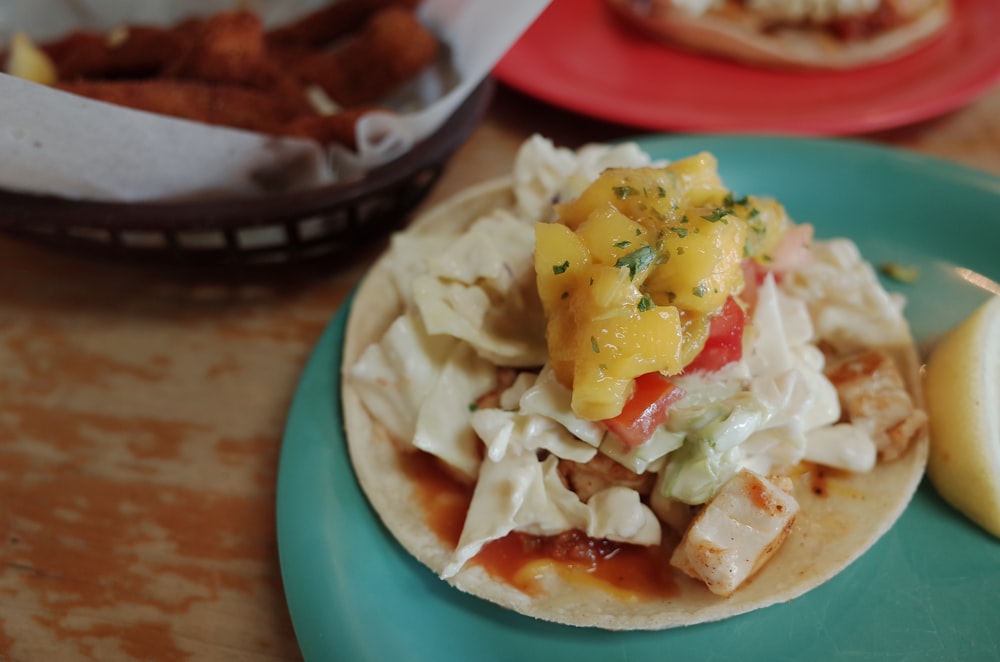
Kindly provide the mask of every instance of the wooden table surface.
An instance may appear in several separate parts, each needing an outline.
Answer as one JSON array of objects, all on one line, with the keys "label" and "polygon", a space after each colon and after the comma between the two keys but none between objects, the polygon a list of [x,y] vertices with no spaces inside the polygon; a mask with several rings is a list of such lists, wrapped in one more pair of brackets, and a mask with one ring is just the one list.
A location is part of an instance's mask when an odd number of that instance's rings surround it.
[{"label": "wooden table surface", "polygon": [[[238,278],[219,274],[189,273],[101,262],[0,238],[0,661],[95,660],[292,660],[300,658],[282,587],[276,538],[275,489],[283,426],[297,380],[315,341],[374,256],[374,249],[356,262],[297,273]],[[424,207],[474,182],[508,172],[519,143],[535,131],[567,146],[628,136],[636,130],[593,121],[540,103],[501,87],[484,122],[457,154]],[[925,123],[864,138],[936,156],[1000,175],[1000,86],[962,110]]]}]

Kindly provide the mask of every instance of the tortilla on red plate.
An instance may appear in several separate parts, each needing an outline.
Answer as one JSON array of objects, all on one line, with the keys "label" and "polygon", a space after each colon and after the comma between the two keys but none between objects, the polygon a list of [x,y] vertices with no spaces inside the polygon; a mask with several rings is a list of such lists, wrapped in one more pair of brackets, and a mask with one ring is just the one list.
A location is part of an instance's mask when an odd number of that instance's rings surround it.
[{"label": "tortilla on red plate", "polygon": [[[736,61],[772,67],[848,69],[898,58],[924,45],[948,24],[952,10],[950,0],[872,0],[871,7],[861,7],[855,14],[809,19],[802,6],[810,4],[801,0],[783,0],[790,7],[788,15],[798,17],[781,19],[755,8],[752,2],[729,0],[719,3],[694,3],[701,12],[675,0],[606,0],[614,13],[646,35],[693,51],[725,57]],[[771,11],[782,2],[766,3]],[[817,8],[817,13],[830,10]]]}]

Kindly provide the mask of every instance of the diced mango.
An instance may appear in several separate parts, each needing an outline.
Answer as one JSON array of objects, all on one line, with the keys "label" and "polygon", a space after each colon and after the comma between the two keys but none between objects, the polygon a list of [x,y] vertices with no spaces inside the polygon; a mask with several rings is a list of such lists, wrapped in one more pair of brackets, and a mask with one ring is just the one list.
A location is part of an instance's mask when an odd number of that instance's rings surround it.
[{"label": "diced mango", "polygon": [[588,267],[584,276],[588,281],[586,296],[579,299],[575,305],[584,306],[585,310],[578,315],[583,319],[589,319],[597,315],[597,311],[605,311],[599,314],[604,314],[608,311],[616,312],[620,310],[634,310],[642,296],[634,281],[630,276],[628,269],[600,264],[595,264]]},{"label": "diced mango", "polygon": [[700,207],[705,206],[719,206],[729,192],[723,184],[717,169],[717,160],[711,153],[703,152],[692,156],[672,162],[667,168],[678,177],[678,185],[685,198],[686,206]]},{"label": "diced mango", "polygon": [[648,232],[643,225],[625,215],[615,207],[609,205],[595,210],[577,227],[576,232],[586,246],[595,262],[607,265],[614,265],[620,258],[631,253],[641,246],[649,244]]},{"label": "diced mango", "polygon": [[659,294],[666,293],[668,301],[679,307],[702,314],[710,313],[720,308],[730,294],[740,291],[744,285],[741,265],[747,233],[746,224],[727,212],[727,207],[690,209],[685,222],[665,243],[664,260],[655,268],[645,282],[646,289],[659,301]]},{"label": "diced mango", "polygon": [[[634,378],[647,373],[661,371],[671,373],[679,372],[683,367],[678,360],[681,341],[679,313],[676,308],[660,306],[644,311],[635,311],[614,317],[591,321],[590,328],[591,349],[594,356],[584,357],[606,364],[608,375],[623,378]],[[642,351],[634,350],[642,347]]]},{"label": "diced mango", "polygon": [[560,221],[574,230],[596,211],[612,207],[628,217],[646,225],[648,221],[661,222],[670,220],[681,206],[681,192],[678,188],[678,177],[667,168],[644,167],[640,168],[610,168],[605,170],[577,199],[558,205],[556,211]]},{"label": "diced mango", "polygon": [[574,364],[572,396],[571,406],[576,415],[593,420],[604,420],[618,415],[631,393],[633,386],[633,379],[611,377],[600,363],[593,361],[581,361]]},{"label": "diced mango", "polygon": [[634,378],[650,372],[679,373],[699,353],[707,338],[711,316],[744,287],[741,261],[772,249],[790,222],[779,204],[764,199],[746,198],[735,200],[720,180],[714,156],[705,152],[663,167],[607,168],[577,199],[555,206],[557,222],[537,225],[535,263],[538,287],[548,318],[546,334],[551,362],[559,381],[572,389],[572,408],[579,416],[596,421],[618,415],[632,391]]},{"label": "diced mango", "polygon": [[765,199],[749,196],[744,210],[736,209],[746,214],[748,228],[746,248],[747,257],[752,256],[767,262],[791,223],[786,211],[780,203],[772,199]]},{"label": "diced mango", "polygon": [[567,227],[556,223],[540,223],[535,225],[535,240],[534,263],[538,290],[544,311],[548,314],[560,299],[574,288],[577,275],[590,263],[590,255],[580,237]]}]

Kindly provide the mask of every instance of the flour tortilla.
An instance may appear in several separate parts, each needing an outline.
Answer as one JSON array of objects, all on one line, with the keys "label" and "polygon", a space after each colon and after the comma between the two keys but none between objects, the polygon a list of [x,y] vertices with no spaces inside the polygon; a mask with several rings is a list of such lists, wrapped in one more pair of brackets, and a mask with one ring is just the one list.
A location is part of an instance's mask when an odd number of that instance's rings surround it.
[{"label": "flour tortilla", "polygon": [[[929,440],[923,437],[899,460],[878,466],[873,472],[834,480],[828,497],[816,497],[808,485],[797,485],[796,496],[802,507],[790,536],[765,567],[728,598],[715,596],[703,585],[675,571],[678,594],[668,599],[624,601],[598,589],[564,582],[556,574],[549,578],[547,595],[531,597],[491,577],[473,562],[448,581],[463,591],[531,617],[576,626],[590,626],[612,630],[658,630],[723,619],[795,598],[833,577],[874,544],[896,521],[910,500],[923,475]],[[386,527],[410,554],[439,575],[453,551],[426,526],[424,513],[409,478],[401,466],[399,448],[366,410],[346,374],[368,344],[379,337],[402,310],[383,256],[366,277],[357,292],[347,326],[344,347],[343,411],[350,458],[363,491]],[[406,232],[456,235],[481,215],[497,207],[514,207],[510,178],[482,184],[442,203],[416,220]]]},{"label": "flour tortilla", "polygon": [[948,22],[951,14],[950,0],[936,0],[909,22],[870,38],[843,42],[822,30],[805,28],[787,28],[764,31],[761,19],[742,10],[696,15],[674,7],[669,0],[654,0],[650,3],[637,3],[649,7],[648,11],[637,11],[635,0],[607,0],[609,7],[619,16],[650,36],[694,51],[711,54],[746,63],[781,68],[805,68],[848,69],[895,59],[915,50],[939,33]]}]

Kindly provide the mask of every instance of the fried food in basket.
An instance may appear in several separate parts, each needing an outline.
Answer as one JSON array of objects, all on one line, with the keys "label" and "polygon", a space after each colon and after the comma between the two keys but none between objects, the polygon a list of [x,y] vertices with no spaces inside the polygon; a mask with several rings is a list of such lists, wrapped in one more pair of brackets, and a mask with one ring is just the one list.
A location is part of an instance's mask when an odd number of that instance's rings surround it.
[{"label": "fried food in basket", "polygon": [[238,10],[217,14],[190,26],[191,38],[183,40],[181,52],[169,65],[165,73],[170,77],[190,78],[207,82],[223,82],[247,85],[253,85],[263,79],[269,64],[264,38],[265,30],[259,17],[249,11]]},{"label": "fried food in basket", "polygon": [[187,26],[169,29],[146,26],[127,26],[102,34],[78,31],[69,34],[58,40],[41,45],[42,50],[50,57],[57,69],[61,80],[71,80],[85,78],[151,77],[160,75],[167,64],[176,58],[182,49],[182,43]]},{"label": "fried food in basket", "polygon": [[[244,8],[191,19],[170,27],[124,26],[105,34],[77,31],[37,47],[56,72],[55,88],[130,108],[211,124],[283,136],[307,137],[326,145],[335,144],[356,149],[355,124],[365,113],[381,109],[379,102],[428,67],[438,55],[440,42],[414,15],[416,0],[345,0],[314,12],[287,25],[267,30],[258,16]],[[6,61],[9,73],[14,53],[8,53],[0,62]]]},{"label": "fried food in basket", "polygon": [[377,107],[365,106],[344,110],[327,115],[300,116],[287,127],[289,135],[298,136],[311,139],[322,144],[341,144],[354,151],[357,147],[355,124],[364,114],[377,110]]},{"label": "fried food in basket", "polygon": [[153,79],[140,81],[88,81],[82,80],[59,84],[57,88],[79,95],[138,110],[153,112],[189,120],[271,134],[287,134],[286,127],[303,114],[304,103],[285,99],[259,90],[235,85],[215,84],[192,80]]},{"label": "fried food in basket", "polygon": [[320,48],[361,28],[379,10],[389,7],[400,7],[413,11],[419,3],[419,0],[341,0],[309,14],[294,22],[271,31],[268,35],[269,45],[311,49]]},{"label": "fried food in basket", "polygon": [[415,76],[434,56],[437,50],[437,42],[433,35],[424,30],[412,13],[404,9],[393,7],[379,12],[368,21],[361,32],[349,38],[336,48],[310,55],[293,67],[299,80],[318,85],[337,103],[346,106],[353,106],[375,102],[396,87]]}]

